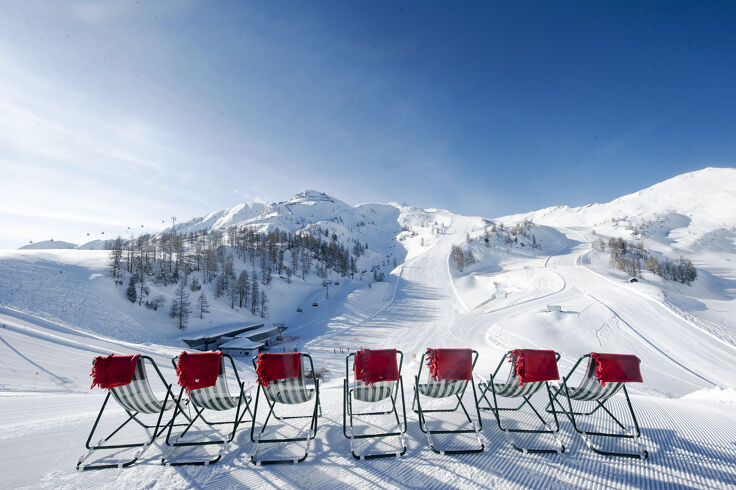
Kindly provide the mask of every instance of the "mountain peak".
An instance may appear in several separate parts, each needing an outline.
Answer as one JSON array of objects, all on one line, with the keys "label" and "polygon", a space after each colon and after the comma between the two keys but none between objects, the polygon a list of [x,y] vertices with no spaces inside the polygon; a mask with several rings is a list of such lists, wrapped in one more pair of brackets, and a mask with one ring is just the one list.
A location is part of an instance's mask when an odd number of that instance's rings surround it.
[{"label": "mountain peak", "polygon": [[304,190],[290,197],[286,204],[313,204],[323,202],[336,204],[340,206],[347,206],[347,204],[323,192],[312,190]]}]

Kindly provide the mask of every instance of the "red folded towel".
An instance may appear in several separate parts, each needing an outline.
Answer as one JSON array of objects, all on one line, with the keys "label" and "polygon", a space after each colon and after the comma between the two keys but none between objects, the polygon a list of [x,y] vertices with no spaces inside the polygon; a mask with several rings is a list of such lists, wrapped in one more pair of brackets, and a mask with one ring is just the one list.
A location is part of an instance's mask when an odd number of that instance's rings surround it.
[{"label": "red folded towel", "polygon": [[557,364],[555,351],[548,350],[516,349],[512,351],[509,362],[515,359],[515,363],[514,368],[519,379],[520,386],[526,383],[554,380],[560,379]]},{"label": "red folded towel", "polygon": [[107,356],[97,356],[94,360],[91,376],[93,377],[93,382],[91,388],[98,386],[105,389],[122,386],[130,384],[134,375],[136,366],[140,355],[117,355],[111,354]]},{"label": "red folded towel", "polygon": [[429,367],[429,371],[434,380],[472,380],[472,349],[433,349],[427,348],[427,364]]},{"label": "red folded towel", "polygon": [[399,377],[399,373],[395,349],[388,349],[376,350],[364,349],[356,352],[355,357],[354,366],[355,378],[362,381],[367,385],[382,381],[397,381]]},{"label": "red folded towel", "polygon": [[285,379],[295,378],[299,376],[301,355],[300,353],[262,353],[258,355],[257,369],[258,383],[267,387],[271,381]]},{"label": "red folded towel", "polygon": [[220,371],[222,352],[212,352],[190,353],[184,351],[178,356],[177,373],[179,379],[178,384],[184,388],[188,395],[191,390],[201,389],[212,386],[216,384]]},{"label": "red folded towel", "polygon": [[610,354],[594,352],[590,354],[595,367],[595,374],[598,381],[604,386],[608,382],[643,382],[640,370],[640,361],[638,357],[634,355]]}]

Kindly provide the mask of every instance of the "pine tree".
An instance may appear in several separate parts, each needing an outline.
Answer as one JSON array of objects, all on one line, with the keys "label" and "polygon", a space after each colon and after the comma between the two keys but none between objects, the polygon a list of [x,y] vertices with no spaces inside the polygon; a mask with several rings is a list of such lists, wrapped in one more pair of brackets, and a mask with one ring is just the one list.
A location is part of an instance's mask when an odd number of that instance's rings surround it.
[{"label": "pine tree", "polygon": [[126,293],[127,298],[131,303],[135,303],[137,299],[137,294],[136,290],[134,277],[131,275],[129,279],[129,282]]},{"label": "pine tree", "polygon": [[465,264],[465,255],[462,250],[459,246],[453,244],[451,248],[451,256],[456,267],[460,271],[464,270]]},{"label": "pine tree", "polygon": [[268,308],[268,300],[265,291],[261,291],[260,296],[260,314],[261,318],[265,318],[267,316]]},{"label": "pine tree", "polygon": [[304,248],[301,260],[302,269],[301,270],[302,274],[302,278],[304,281],[307,274],[308,274],[311,267],[311,255],[308,249]]},{"label": "pine tree", "polygon": [[200,319],[203,319],[204,314],[210,312],[209,308],[209,304],[208,302],[204,291],[202,291],[199,296],[198,299],[198,308],[200,315]]},{"label": "pine tree", "polygon": [[653,274],[658,275],[660,272],[660,265],[658,261],[654,256],[650,256],[646,261],[645,266],[646,270],[647,270]]},{"label": "pine tree", "polygon": [[230,288],[231,309],[234,309],[234,306],[236,302],[237,302],[239,297],[239,293],[238,288],[236,283],[233,283]]},{"label": "pine tree", "polygon": [[149,296],[150,290],[145,284],[145,280],[146,274],[142,272],[139,275],[139,281],[140,283],[138,299],[138,304],[141,305],[143,301],[144,297]]},{"label": "pine tree", "polygon": [[114,240],[113,246],[110,257],[111,261],[111,274],[113,278],[117,281],[121,274],[123,246],[122,239],[119,237]]},{"label": "pine tree", "polygon": [[189,294],[186,285],[186,281],[183,280],[179,282],[175,292],[175,297],[172,306],[172,310],[170,314],[171,317],[176,319],[178,323],[178,327],[181,329],[185,328],[186,324],[188,323],[189,315],[191,312],[191,304]]},{"label": "pine tree", "polygon": [[251,302],[250,309],[252,314],[256,314],[258,308],[259,300],[259,287],[257,275],[254,270],[252,275],[251,290],[250,297],[251,295]]},{"label": "pine tree", "polygon": [[243,308],[244,304],[247,306],[249,290],[250,288],[248,275],[245,269],[238,275],[237,285],[237,289],[239,301],[239,307]]}]

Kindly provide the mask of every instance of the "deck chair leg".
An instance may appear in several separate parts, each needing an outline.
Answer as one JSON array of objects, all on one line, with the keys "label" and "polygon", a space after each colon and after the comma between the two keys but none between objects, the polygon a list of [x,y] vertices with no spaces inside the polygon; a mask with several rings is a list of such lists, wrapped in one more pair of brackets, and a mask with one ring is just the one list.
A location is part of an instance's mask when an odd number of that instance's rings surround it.
[{"label": "deck chair leg", "polygon": [[[343,415],[342,419],[343,433],[346,438],[350,438],[347,433],[348,404],[347,397],[347,379],[345,379],[343,385]],[[352,412],[350,415],[351,421],[352,421]],[[352,422],[351,426],[352,428]]]},{"label": "deck chair leg", "polygon": [[[167,444],[174,447],[186,447],[212,445],[219,445],[220,447],[217,455],[214,459],[204,460],[173,462],[169,461],[165,458],[162,459],[161,464],[171,466],[184,466],[188,465],[205,466],[219,462],[233,440],[238,428],[246,414],[249,412],[248,408],[249,402],[243,391],[243,385],[241,382],[241,387],[240,394],[234,417],[232,422],[208,422],[202,415],[205,409],[202,408],[198,410],[196,415],[181,434],[177,436],[176,442],[169,443],[171,427],[169,429],[167,439]],[[225,439],[187,442],[179,442],[186,433],[194,424],[199,418],[209,426],[213,426],[219,424],[228,424],[232,423],[232,431],[228,431],[228,435]],[[246,407],[242,407],[244,401]]]},{"label": "deck chair leg", "polygon": [[[344,405],[350,420],[350,434],[348,434],[345,419],[343,428],[344,434],[350,441],[351,453],[355,460],[374,459],[392,457],[399,457],[405,455],[407,448],[404,436],[407,428],[405,401],[403,391],[403,381],[400,375],[399,380],[396,382],[401,391],[401,400],[403,412],[403,424],[398,412],[397,404],[398,390],[396,396],[391,396],[387,398],[391,403],[391,409],[386,411],[368,412],[355,414],[352,407],[352,398],[346,379],[344,383],[345,398]],[[390,431],[382,433],[354,435],[354,415],[386,415],[393,414],[397,427],[397,431]],[[354,445],[354,439],[381,438],[384,437],[399,437],[401,446],[401,451],[396,451],[364,455],[360,455],[355,452]]]},{"label": "deck chair leg", "polygon": [[600,400],[596,400],[596,403],[600,406],[597,408],[602,408],[610,417],[622,430],[626,431],[626,427],[622,422],[618,420],[612,412],[607,409],[604,405]]},{"label": "deck chair leg", "polygon": [[[568,400],[569,412],[568,416],[572,422],[574,428],[582,437],[587,446],[593,451],[599,454],[610,456],[626,457],[644,459],[648,458],[649,454],[647,450],[643,448],[639,440],[641,433],[625,385],[622,387],[626,398],[628,407],[635,427],[635,434],[624,434],[582,431],[577,425],[576,416],[580,414],[573,411],[570,395],[566,385],[564,385]],[[594,445],[591,436],[604,437],[610,437],[626,439],[631,439],[640,447],[640,452],[636,453],[629,453],[614,451],[606,451]],[[622,430],[626,431],[626,427],[603,405],[606,401],[595,400],[599,403],[596,409],[601,408],[607,413]],[[594,410],[588,413],[596,412]]]},{"label": "deck chair leg", "polygon": [[[269,411],[263,424],[261,427],[257,436],[255,434],[255,427],[260,399],[261,386],[259,385],[256,395],[256,399],[251,427],[251,440],[255,445],[250,457],[251,462],[256,465],[283,464],[289,464],[303,462],[307,458],[311,441],[316,436],[318,429],[318,418],[321,413],[321,407],[319,395],[319,385],[317,380],[315,380],[315,404],[311,415],[290,417],[276,417],[275,412],[276,403],[269,402],[268,397],[264,396],[269,406]],[[277,440],[262,440],[261,438],[272,414],[278,420],[283,420],[293,418],[311,418],[308,428],[306,437],[288,438]],[[297,459],[257,461],[256,458],[258,452],[259,444],[265,443],[288,442],[297,442],[299,441],[306,441],[306,448],[303,456]]]},{"label": "deck chair leg", "polygon": [[[85,446],[88,450],[87,454],[81,457],[78,461],[76,467],[77,470],[89,470],[127,467],[135,463],[140,458],[142,454],[148,447],[163,431],[163,429],[159,430],[160,424],[169,396],[168,391],[160,410],[156,425],[152,427],[144,424],[137,418],[139,412],[131,413],[126,409],[128,417],[125,421],[107,436],[101,440],[98,445],[90,446],[90,443],[111,395],[109,389],[107,394],[86,442]],[[134,420],[140,425],[146,429],[153,428],[153,433],[145,442],[133,444],[121,444],[103,445],[103,443],[108,441],[132,420]],[[132,459],[123,462],[103,464],[84,465],[84,461],[96,450],[133,448],[142,448],[137,451]]]},{"label": "deck chair leg", "polygon": [[[559,422],[556,411],[553,408],[552,412],[554,421],[555,421],[555,432],[559,432],[560,428]],[[551,390],[549,384],[550,383],[546,383],[546,388],[550,405],[552,405],[552,397]],[[564,452],[564,444],[562,447],[562,451]]]},{"label": "deck chair leg", "polygon": [[[548,386],[549,401],[545,408],[545,412],[552,414],[559,428],[559,421],[557,415],[559,413],[563,413],[569,420],[570,418],[568,412],[558,398],[562,390],[562,386],[557,388]],[[555,408],[555,402],[560,408]],[[554,395],[551,393],[554,392]]]},{"label": "deck chair leg", "polygon": [[[554,413],[555,426],[554,430],[548,426],[547,422],[533,405],[528,395],[522,395],[523,401],[515,410],[520,410],[524,405],[528,405],[534,414],[545,428],[544,430],[534,429],[514,429],[506,428],[502,425],[500,414],[502,409],[498,408],[498,403],[494,385],[491,386],[495,409],[491,408],[496,418],[498,427],[503,432],[512,448],[523,453],[552,454],[564,453],[566,449],[557,435],[559,431],[559,421]],[[526,448],[518,447],[509,434],[512,433],[551,434],[555,439],[558,449]],[[550,403],[552,399],[548,383],[545,383]]]},{"label": "deck chair leg", "polygon": [[472,420],[467,411],[459,396],[460,395],[454,395],[458,398],[459,404],[469,423],[472,425]]},{"label": "deck chair leg", "polygon": [[[484,410],[494,410],[494,409],[487,397],[487,393],[490,388],[489,384],[479,383],[478,388],[482,390],[481,393],[480,400],[478,404],[479,409]],[[488,407],[481,407],[481,405],[484,400],[487,403]]]},{"label": "deck chair leg", "polygon": [[403,414],[403,426],[399,417],[398,410],[396,406],[396,398],[391,398],[392,406],[393,411],[399,432],[403,434],[407,431],[406,412],[405,403],[403,391],[403,381],[401,377],[399,377],[399,384],[401,391],[401,398]]},{"label": "deck chair leg", "polygon": [[426,425],[426,421],[424,417],[424,414],[421,408],[421,403],[419,399],[419,382],[418,377],[415,379],[414,400],[412,406],[412,410],[418,414],[419,426],[421,431],[426,434],[427,432]]},{"label": "deck chair leg", "polygon": [[462,396],[466,390],[459,394],[455,394],[458,400],[454,409],[430,410],[426,412],[454,412],[461,407],[473,429],[446,430],[434,431],[436,433],[474,433],[478,440],[479,448],[475,449],[447,450],[439,450],[434,447],[434,443],[432,439],[432,432],[427,425],[425,415],[425,410],[422,409],[419,393],[419,378],[415,376],[415,399],[419,421],[420,428],[426,435],[430,449],[437,454],[446,455],[479,453],[484,451],[485,447],[481,439],[480,432],[482,428],[482,423],[478,406],[477,394],[472,380],[469,381],[473,390],[474,402],[478,416],[479,425],[474,424],[462,401]]}]

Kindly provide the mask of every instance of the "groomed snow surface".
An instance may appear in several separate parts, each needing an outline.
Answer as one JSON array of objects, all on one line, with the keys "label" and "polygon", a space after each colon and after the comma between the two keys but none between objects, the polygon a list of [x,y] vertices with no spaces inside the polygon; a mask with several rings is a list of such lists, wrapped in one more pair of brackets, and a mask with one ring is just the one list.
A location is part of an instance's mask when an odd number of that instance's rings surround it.
[{"label": "groomed snow surface", "polygon": [[[129,468],[79,472],[74,469],[105,394],[100,389],[89,390],[91,360],[98,354],[138,352],[154,358],[168,382],[177,384],[170,358],[182,350],[176,329],[164,317],[126,303],[106,276],[104,252],[77,250],[45,251],[33,250],[0,252],[0,353],[4,368],[0,376],[0,487],[226,488],[239,486],[321,488],[350,487],[414,488],[435,487],[568,488],[572,487],[729,488],[736,486],[736,364],[733,248],[715,252],[701,244],[690,250],[701,275],[692,287],[669,284],[647,273],[636,285],[607,267],[606,258],[590,250],[591,227],[559,222],[536,228],[543,249],[534,251],[485,246],[479,239],[483,232],[482,221],[436,210],[392,207],[397,229],[409,223],[416,234],[401,233],[405,257],[384,283],[342,282],[326,299],[318,283],[302,284],[295,301],[272,300],[271,321],[288,323],[286,349],[294,345],[311,354],[317,367],[329,371],[320,388],[323,412],[307,461],[298,465],[255,466],[250,463],[249,423],[242,427],[220,463],[209,467],[162,467],[163,438],[145,452],[140,462]],[[512,449],[490,412],[482,412],[484,453],[452,456],[431,453],[411,409],[413,378],[425,347],[472,347],[481,354],[475,371],[477,383],[496,367],[505,351],[515,348],[553,348],[561,354],[560,373],[566,374],[580,355],[593,351],[632,353],[641,358],[644,383],[629,386],[649,457],[645,460],[607,457],[593,453],[563,417],[559,437],[568,452],[554,455],[524,455]],[[346,355],[340,348],[400,348],[405,354],[403,374],[408,420],[407,455],[398,459],[355,461],[350,454],[350,443],[342,434],[342,389]],[[468,233],[480,262],[460,273],[449,260],[450,246],[464,242]],[[474,437],[436,437],[435,442],[444,449],[475,444]],[[398,449],[398,440],[389,439],[377,444],[357,443],[361,453]],[[250,363],[237,361],[239,373],[255,396],[255,375]],[[513,436],[519,444],[554,448],[554,438]],[[123,411],[113,404],[99,434],[123,421]],[[391,424],[391,419],[361,419],[358,430]],[[169,458],[200,457],[210,450],[172,451]],[[307,423],[273,425],[283,435],[296,433]],[[532,428],[528,413],[509,417],[509,424]],[[304,445],[268,449],[273,455],[296,454]],[[604,418],[595,418],[587,430],[614,429]],[[626,400],[618,394],[612,402],[614,412],[622,417]],[[238,319],[216,309],[212,317],[222,324]],[[450,428],[463,422],[458,416],[432,422]],[[631,442],[617,441],[613,447],[629,452],[638,450]],[[544,312],[547,305],[561,305],[561,312]],[[122,440],[143,434],[132,428]],[[135,449],[114,455],[124,461]],[[293,313],[297,303],[305,308],[302,314]],[[443,233],[430,230],[437,221]],[[342,209],[342,202],[324,204]],[[543,405],[542,392],[533,401]],[[205,322],[186,334],[209,326]],[[319,308],[308,305],[319,297]]]}]

